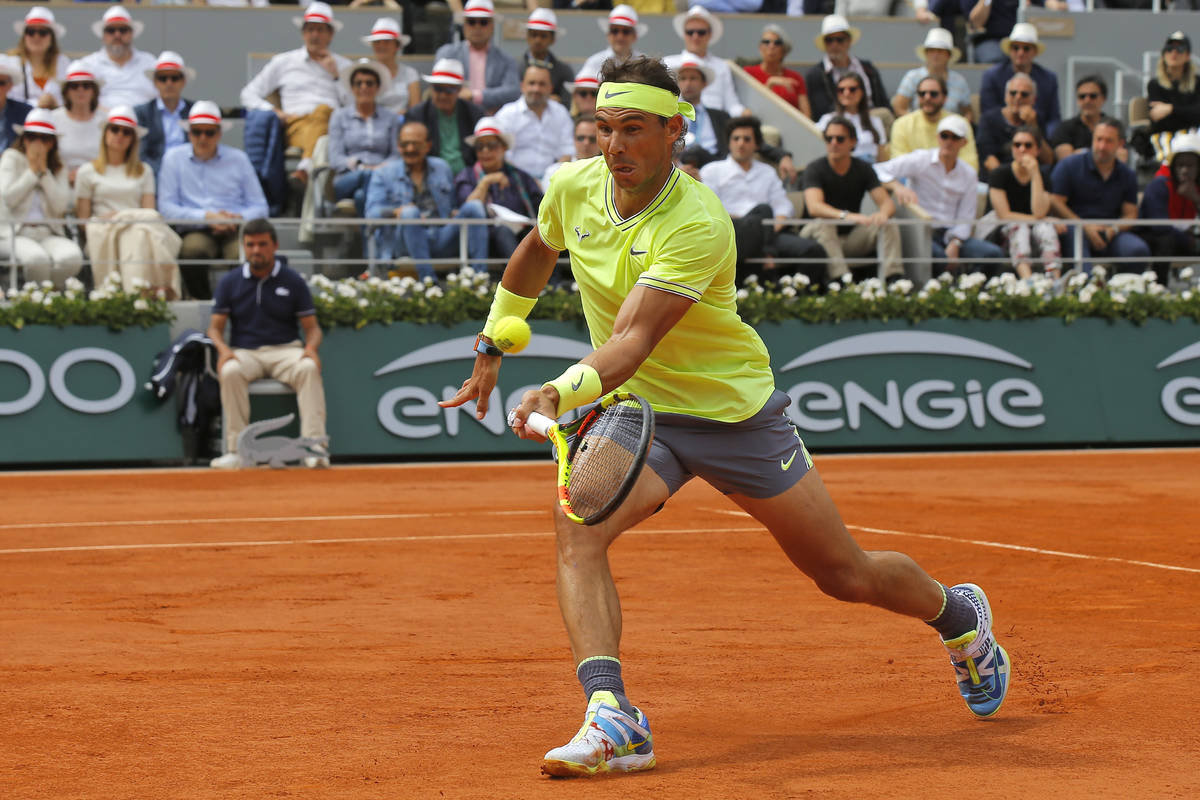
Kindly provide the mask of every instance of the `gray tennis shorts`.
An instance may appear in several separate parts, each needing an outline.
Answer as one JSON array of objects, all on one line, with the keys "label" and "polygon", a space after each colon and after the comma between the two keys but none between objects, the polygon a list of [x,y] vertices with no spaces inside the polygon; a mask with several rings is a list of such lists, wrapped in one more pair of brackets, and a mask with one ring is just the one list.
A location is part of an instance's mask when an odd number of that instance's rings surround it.
[{"label": "gray tennis shorts", "polygon": [[693,477],[700,477],[725,494],[740,494],[759,499],[776,496],[797,483],[812,467],[812,460],[794,425],[784,412],[792,399],[786,394],[776,389],[761,410],[746,420],[736,423],[725,423],[685,414],[655,413],[655,436],[646,463],[665,482],[672,495]]}]

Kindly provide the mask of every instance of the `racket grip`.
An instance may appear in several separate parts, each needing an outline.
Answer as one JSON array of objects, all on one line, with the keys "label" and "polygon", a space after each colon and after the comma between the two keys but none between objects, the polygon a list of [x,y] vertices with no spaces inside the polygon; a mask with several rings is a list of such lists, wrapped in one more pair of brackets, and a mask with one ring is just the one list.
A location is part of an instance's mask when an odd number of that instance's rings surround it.
[{"label": "racket grip", "polygon": [[[556,424],[556,421],[545,416],[537,412],[531,412],[526,421],[526,425],[544,436],[552,425]],[[510,427],[515,423],[515,410],[510,411],[507,420]]]}]

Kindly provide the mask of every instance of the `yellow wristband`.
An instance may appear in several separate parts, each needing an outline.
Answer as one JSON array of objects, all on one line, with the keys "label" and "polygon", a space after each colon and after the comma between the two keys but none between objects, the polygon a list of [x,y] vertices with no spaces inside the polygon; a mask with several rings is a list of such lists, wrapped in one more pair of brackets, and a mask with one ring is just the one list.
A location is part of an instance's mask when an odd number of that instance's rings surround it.
[{"label": "yellow wristband", "polygon": [[514,293],[506,289],[502,285],[498,285],[482,334],[490,339],[494,326],[499,320],[510,316],[514,316],[525,319],[536,304],[538,298],[528,298]]},{"label": "yellow wristband", "polygon": [[596,369],[589,365],[577,363],[568,368],[564,373],[554,380],[546,382],[542,387],[551,386],[557,390],[559,397],[556,417],[560,417],[568,411],[587,404],[599,398],[603,393],[602,381]]}]

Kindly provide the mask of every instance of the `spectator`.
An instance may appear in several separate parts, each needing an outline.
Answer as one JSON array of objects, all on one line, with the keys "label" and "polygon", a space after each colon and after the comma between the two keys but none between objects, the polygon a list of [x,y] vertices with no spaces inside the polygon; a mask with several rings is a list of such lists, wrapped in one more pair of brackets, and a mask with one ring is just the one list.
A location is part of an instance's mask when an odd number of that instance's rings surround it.
[{"label": "spectator", "polygon": [[[921,149],[936,149],[938,145],[937,124],[951,113],[944,108],[947,96],[946,85],[940,77],[928,76],[919,82],[916,91],[918,109],[902,116],[892,126],[888,153],[893,158]],[[968,125],[966,143],[957,156],[978,171],[978,156],[973,133]]]},{"label": "spectator", "polygon": [[[273,56],[267,64],[241,91],[241,103],[248,109],[274,111],[285,127],[287,146],[301,148],[302,157],[289,182],[293,194],[302,193],[312,167],[312,153],[319,138],[327,134],[329,119],[335,109],[348,103],[349,98],[337,77],[352,62],[329,49],[335,34],[344,23],[334,19],[332,10],[325,2],[314,2],[307,6],[302,17],[294,17],[293,21],[299,29],[305,46]],[[276,109],[266,97],[278,90],[280,107]]]},{"label": "spectator", "polygon": [[[476,149],[477,163],[461,172],[455,177],[455,194],[461,216],[503,218],[518,214],[529,222],[494,225],[487,228],[488,252],[492,258],[508,258],[536,220],[543,193],[536,179],[527,172],[505,161],[506,152],[513,147],[513,137],[499,126],[494,118],[484,117],[477,124],[474,133],[466,142]],[[485,271],[478,263],[475,270]],[[508,211],[497,211],[497,206]]]},{"label": "spectator", "polygon": [[[760,121],[754,116],[733,117],[725,131],[729,156],[723,160],[711,162],[700,168],[701,180],[714,191],[732,218],[738,255],[737,276],[739,281],[750,274],[758,274],[762,267],[746,263],[750,259],[781,257],[788,258],[825,259],[825,252],[815,241],[784,231],[783,221],[794,216],[795,211],[775,170],[755,158],[756,152],[763,142]],[[825,268],[812,264],[788,266],[806,272]],[[773,219],[775,223],[770,227],[763,223]]]},{"label": "spectator", "polygon": [[[961,261],[988,258],[1002,259],[1005,253],[997,244],[971,237],[972,225],[965,220],[974,220],[977,212],[977,172],[958,157],[966,145],[970,126],[964,117],[948,114],[937,125],[938,148],[917,150],[874,166],[878,175],[898,203],[919,205],[934,221],[932,251],[935,260],[944,261],[946,270],[958,270]],[[995,271],[992,267],[982,265],[976,268],[986,272]],[[909,186],[899,184],[900,177],[909,179]],[[941,221],[952,222],[948,227]]]},{"label": "spectator", "polygon": [[1009,79],[1006,89],[1006,105],[984,112],[980,118],[978,146],[984,176],[992,170],[1012,161],[1011,143],[1013,134],[1018,127],[1028,127],[1036,131],[1040,146],[1037,156],[1043,164],[1052,164],[1054,160],[1053,153],[1043,136],[1041,123],[1036,110],[1037,86],[1028,75],[1018,73]]},{"label": "spectator", "polygon": [[82,59],[87,69],[97,77],[104,90],[100,100],[104,106],[129,105],[134,106],[150,101],[158,95],[145,73],[154,68],[155,60],[153,56],[134,47],[132,42],[144,31],[144,23],[132,19],[128,11],[119,4],[108,9],[101,20],[93,24],[92,29],[95,35],[102,40],[102,48]]},{"label": "spectator", "polygon": [[413,67],[398,62],[398,55],[411,41],[409,36],[401,32],[399,24],[391,18],[379,18],[375,22],[370,33],[361,40],[372,48],[375,61],[386,68],[388,89],[380,91],[376,98],[376,104],[401,117],[413,106],[420,102],[420,90],[419,75]]},{"label": "spectator", "polygon": [[690,55],[708,66],[712,74],[703,93],[704,102],[707,107],[721,110],[733,116],[745,115],[746,110],[737,97],[730,69],[725,60],[708,52],[710,47],[719,41],[723,33],[723,23],[702,5],[693,5],[687,12],[676,15],[673,20],[674,29],[683,41],[685,50],[682,54],[664,59],[668,67],[675,69],[682,59]]},{"label": "spectator", "polygon": [[1041,146],[1041,135],[1034,127],[1020,126],[1014,132],[1011,143],[1012,159],[1007,165],[990,171],[988,179],[990,201],[996,217],[1003,223],[998,232],[1007,249],[1016,274],[1023,279],[1032,276],[1032,244],[1036,242],[1045,273],[1052,277],[1058,277],[1061,270],[1061,251],[1055,224],[1047,219],[1050,207],[1049,168],[1039,163],[1037,155]]},{"label": "spectator", "polygon": [[[189,220],[193,223],[176,226],[183,236],[180,252],[181,260],[217,260],[236,261],[238,257],[238,225],[243,220],[267,216],[267,204],[260,182],[244,151],[221,144],[222,135],[232,124],[222,119],[220,108],[210,101],[198,101],[192,107],[184,127],[189,137],[190,147],[178,147],[168,150],[164,156],[158,180],[159,186],[158,209],[168,221]],[[207,271],[193,269],[184,274],[183,281],[192,299],[205,299],[211,296]]]},{"label": "spectator", "polygon": [[86,221],[87,246],[94,284],[100,286],[111,271],[117,270],[126,293],[136,294],[141,283],[149,294],[159,294],[169,300],[179,299],[181,291],[179,271],[176,261],[181,243],[179,236],[162,222],[162,216],[156,211],[154,174],[138,157],[138,139],[146,134],[146,129],[138,126],[133,107],[120,105],[109,112],[103,126],[103,141],[96,159],[80,167],[76,183],[76,217]]},{"label": "spectator", "polygon": [[[595,118],[590,116],[578,118],[574,125],[574,156],[572,160],[576,161],[594,157],[600,155],[600,150],[598,145],[597,128]],[[542,186],[547,188],[551,177],[564,162],[555,162],[548,167],[542,178]]]},{"label": "spectator", "polygon": [[959,114],[971,120],[972,115],[970,86],[961,74],[949,70],[949,64],[956,63],[961,59],[961,50],[954,46],[951,33],[942,27],[928,30],[924,43],[916,48],[917,57],[926,65],[908,71],[902,78],[896,94],[892,99],[892,108],[897,117],[907,114],[911,110],[917,88],[923,79],[930,76],[940,78],[945,86],[948,96],[942,103],[949,106],[950,112]]},{"label": "spectator", "polygon": [[60,42],[67,29],[57,22],[51,9],[36,5],[28,11],[22,21],[14,21],[13,26],[16,33],[21,37],[17,45],[8,53],[17,57],[19,74],[15,78],[9,99],[44,108],[55,108],[63,102],[59,83],[60,75],[64,74],[68,66],[68,58],[60,50]]},{"label": "spectator", "polygon": [[612,58],[618,64],[641,54],[633,48],[638,38],[646,33],[648,26],[639,22],[638,12],[629,5],[622,4],[613,7],[606,20],[602,19],[597,20],[601,28],[605,32],[609,47],[588,57],[578,74],[582,74],[599,76],[604,63]]},{"label": "spectator", "polygon": [[16,81],[21,79],[20,67],[16,59],[11,56],[0,56],[0,151],[8,147],[17,136],[12,126],[23,123],[31,108],[28,104],[12,99],[8,97]]},{"label": "spectator", "polygon": [[544,64],[550,69],[553,99],[565,105],[569,105],[569,96],[566,84],[574,78],[574,71],[570,66],[558,59],[549,48],[555,43],[558,33],[557,18],[553,11],[543,8],[537,8],[531,12],[526,23],[526,40],[528,47],[523,57],[523,69],[534,63]]},{"label": "spectator", "polygon": [[62,224],[47,221],[64,218],[70,204],[70,191],[66,171],[58,152],[58,133],[50,110],[32,109],[23,123],[13,126],[19,138],[0,156],[0,199],[6,219],[17,223],[14,236],[13,225],[0,225],[0,249],[7,250],[17,267],[23,268],[26,280],[40,282],[48,280],[61,290],[68,278],[75,276],[81,268],[83,256],[77,244],[67,236]]},{"label": "spectator", "polygon": [[585,73],[581,71],[572,82],[567,82],[566,87],[571,92],[571,112],[573,117],[578,118],[582,116],[591,116],[595,113],[597,97],[599,86],[599,81],[597,75]]},{"label": "spectator", "polygon": [[[1072,155],[1057,164],[1051,175],[1052,207],[1057,216],[1070,219],[1133,220],[1137,215],[1137,179],[1132,169],[1117,159],[1117,152],[1124,143],[1124,133],[1120,123],[1110,117],[1102,117],[1093,128],[1092,148]],[[1081,257],[1083,271],[1091,273],[1091,257],[1145,258],[1150,254],[1145,242],[1133,232],[1129,224],[1084,224]],[[1065,252],[1069,258],[1075,256],[1074,233],[1072,229],[1067,235]],[[1140,271],[1142,265],[1135,263],[1121,263],[1120,271]]]},{"label": "spectator", "polygon": [[104,82],[94,74],[84,60],[70,63],[63,82],[64,105],[50,112],[59,136],[58,143],[58,153],[66,168],[69,184],[73,187],[78,167],[96,158],[100,147],[101,124],[108,110],[100,105],[101,91]]},{"label": "spectator", "polygon": [[1053,136],[1061,119],[1058,82],[1056,74],[1034,62],[1045,51],[1045,45],[1040,42],[1036,27],[1028,23],[1018,23],[1013,27],[1010,36],[1001,41],[1001,48],[1010,58],[990,68],[984,73],[981,83],[980,102],[981,119],[988,111],[1003,107],[1006,100],[1005,92],[1009,80],[1018,73],[1028,75],[1036,86],[1036,100],[1035,107],[1044,136]]},{"label": "spectator", "polygon": [[165,152],[173,147],[186,145],[188,141],[184,125],[194,101],[182,97],[188,81],[195,80],[196,71],[186,65],[182,57],[174,51],[162,51],[150,75],[153,79],[159,95],[156,99],[135,107],[138,123],[148,131],[141,139],[141,159],[158,175]]},{"label": "spectator", "polygon": [[746,72],[769,88],[779,96],[806,116],[811,118],[811,111],[804,78],[800,73],[783,66],[783,61],[792,50],[792,42],[783,29],[774,23],[764,26],[759,45],[759,52],[762,59],[761,64],[744,67]]},{"label": "spectator", "polygon": [[522,82],[522,98],[503,106],[495,117],[497,125],[508,134],[515,145],[509,154],[509,162],[532,175],[540,177],[553,162],[569,161],[573,153],[573,123],[567,108],[550,97],[552,90],[552,76],[550,70],[542,65],[534,64],[526,67]]},{"label": "spectator", "polygon": [[[399,133],[400,159],[389,160],[373,175],[368,188],[365,215],[371,218],[428,219],[447,219],[461,215],[455,205],[453,176],[447,163],[442,159],[430,155],[432,144],[428,130],[422,122],[409,121],[402,126]],[[376,229],[380,257],[389,261],[400,253],[400,242],[416,262],[416,268],[420,277],[435,279],[436,274],[428,259],[456,257],[459,251],[459,225],[442,224],[426,226],[389,226]],[[486,258],[486,232],[482,227],[467,226],[468,253],[472,259]]]},{"label": "spectator", "polygon": [[882,120],[870,114],[864,102],[865,85],[859,73],[849,72],[837,80],[835,110],[824,114],[816,123],[818,128],[823,131],[829,120],[836,116],[850,120],[856,128],[856,141],[853,156],[868,163],[888,160],[888,154],[886,134]]},{"label": "spectator", "polygon": [[[323,439],[326,435],[326,408],[318,350],[323,339],[310,291],[304,278],[287,266],[286,259],[276,255],[278,244],[275,229],[263,218],[248,221],[243,234],[246,261],[223,276],[216,291],[208,333],[218,353],[217,367],[223,412],[226,453],[212,460],[212,468],[235,469],[242,465],[237,450],[238,437],[248,424],[250,412],[249,384],[258,378],[270,377],[287,384],[295,389],[302,436]],[[309,468],[329,467],[328,448],[324,445],[308,445],[311,454],[302,461]],[[227,344],[225,333],[227,322],[233,323]]]},{"label": "spectator", "polygon": [[[973,35],[974,63],[1002,63],[1007,53],[1005,46],[1005,38],[1018,24],[1018,16],[1020,0],[958,0],[958,12],[966,19],[968,31],[982,31]],[[1033,0],[1027,5],[1034,6],[1044,5],[1042,0]]]},{"label": "spectator", "polygon": [[[840,226],[810,222],[801,231],[801,235],[812,238],[823,247],[828,257],[828,279],[838,279],[848,271],[846,258],[873,255],[882,247],[882,268],[887,279],[903,275],[899,229],[886,223],[895,214],[895,206],[870,164],[852,156],[858,131],[853,122],[843,116],[834,116],[827,122],[824,131],[827,155],[810,163],[804,171],[805,212],[814,219],[836,219],[847,223]],[[861,213],[862,200],[869,194],[878,210],[869,216]]]},{"label": "spectator", "polygon": [[425,125],[431,140],[431,155],[445,160],[450,167],[453,175],[462,169],[475,163],[475,151],[465,143],[465,138],[472,134],[475,124],[482,116],[482,110],[472,103],[459,97],[459,92],[464,83],[464,73],[460,63],[452,59],[440,59],[435,64],[431,75],[422,76],[432,89],[430,97],[410,110],[405,121],[419,121]]},{"label": "spectator", "polygon": [[1155,149],[1155,160],[1166,161],[1171,151],[1170,142],[1175,132],[1191,130],[1200,125],[1200,88],[1197,84],[1196,69],[1191,59],[1190,38],[1181,31],[1176,31],[1170,35],[1164,44],[1156,67],[1155,76],[1148,82],[1146,94],[1149,101],[1149,114],[1151,121],[1151,139]]},{"label": "spectator", "polygon": [[329,162],[334,171],[333,187],[336,200],[340,201],[337,208],[339,215],[364,217],[367,189],[373,174],[384,162],[397,154],[396,146],[401,120],[391,109],[381,108],[376,100],[389,92],[391,76],[385,66],[364,57],[342,71],[344,86],[354,99],[354,104],[337,109],[330,117],[328,146]]},{"label": "spectator", "polygon": [[520,75],[516,62],[491,41],[494,34],[494,13],[492,0],[468,0],[464,12],[464,41],[444,45],[437,50],[437,59],[454,59],[465,67],[466,84],[460,89],[460,97],[481,107],[487,113],[492,113],[506,103],[516,100],[520,94]]},{"label": "spectator", "polygon": [[[1057,129],[1051,142],[1056,160],[1062,160],[1076,151],[1090,147],[1095,124],[1103,116],[1108,90],[1106,82],[1097,75],[1088,75],[1076,82],[1076,98],[1079,111],[1078,115],[1062,122]],[[1123,161],[1127,161],[1128,151],[1123,147],[1118,157]]]},{"label": "spectator", "polygon": [[851,49],[861,36],[861,30],[851,26],[843,16],[835,14],[822,19],[821,32],[815,39],[816,46],[825,53],[822,60],[808,69],[804,75],[813,118],[819,118],[834,110],[837,97],[836,87],[844,75],[855,73],[862,77],[865,91],[864,107],[868,109],[876,107],[888,107],[888,97],[878,71],[870,61],[859,59],[851,54]]},{"label": "spectator", "polygon": [[[1157,175],[1146,187],[1138,216],[1144,219],[1171,219],[1181,221],[1171,227],[1147,226],[1142,234],[1155,257],[1195,259],[1200,256],[1200,181],[1200,137],[1196,134],[1181,134],[1175,138],[1166,174]],[[1166,261],[1153,264],[1160,283],[1167,285],[1171,263]]]}]

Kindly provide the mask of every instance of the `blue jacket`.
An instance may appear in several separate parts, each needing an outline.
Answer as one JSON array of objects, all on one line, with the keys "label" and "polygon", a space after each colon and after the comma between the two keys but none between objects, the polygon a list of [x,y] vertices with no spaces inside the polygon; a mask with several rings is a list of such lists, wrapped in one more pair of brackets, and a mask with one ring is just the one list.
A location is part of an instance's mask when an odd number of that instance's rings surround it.
[{"label": "blue jacket", "polygon": [[8,99],[3,112],[2,129],[0,133],[0,150],[5,149],[16,140],[17,135],[12,125],[23,124],[27,115],[33,108],[24,102]]},{"label": "blue jacket", "polygon": [[[516,61],[501,50],[493,43],[488,49],[485,71],[485,89],[482,95],[482,106],[487,113],[494,113],[499,107],[520,97],[521,73]],[[448,58],[457,60],[463,65],[469,85],[470,69],[469,42],[464,41],[442,45],[436,53],[436,59]]]},{"label": "blue jacket", "polygon": [[[141,140],[139,156],[142,162],[149,165],[157,177],[165,150],[165,134],[156,99],[134,107],[138,123],[149,131]],[[180,101],[179,109],[183,118],[186,118],[194,101],[185,98]]]},{"label": "blue jacket", "polygon": [[287,200],[287,181],[285,155],[287,145],[284,127],[274,111],[247,109],[245,116],[244,139],[244,150],[252,165],[266,197],[271,216],[282,216]]},{"label": "blue jacket", "polygon": [[[407,173],[404,161],[398,158],[388,162],[373,173],[368,186],[365,210],[365,216],[369,218],[381,218],[394,216],[395,209],[414,203],[415,187]],[[427,158],[426,183],[434,199],[439,218],[449,218],[456,207],[454,203],[454,177],[448,164],[442,159],[431,156]]]},{"label": "blue jacket", "polygon": [[[1061,120],[1058,78],[1053,72],[1034,62],[1032,66],[1030,76],[1037,88],[1035,107],[1043,128],[1042,133],[1048,139],[1053,135]],[[981,116],[991,110],[1005,105],[1005,86],[1015,73],[1010,60],[1006,60],[989,68],[982,76],[980,95],[980,110]]]}]

